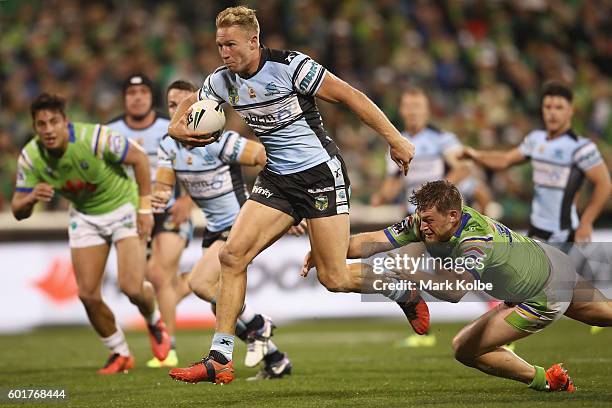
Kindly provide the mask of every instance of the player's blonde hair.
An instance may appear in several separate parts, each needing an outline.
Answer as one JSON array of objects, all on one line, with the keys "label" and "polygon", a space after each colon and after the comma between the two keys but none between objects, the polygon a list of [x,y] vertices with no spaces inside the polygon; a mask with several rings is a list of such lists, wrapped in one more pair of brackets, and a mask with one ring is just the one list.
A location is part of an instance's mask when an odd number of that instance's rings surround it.
[{"label": "player's blonde hair", "polygon": [[245,6],[239,6],[235,7],[230,7],[225,9],[218,14],[216,18],[216,28],[235,26],[239,26],[241,27],[250,34],[259,37],[260,27],[254,10]]}]

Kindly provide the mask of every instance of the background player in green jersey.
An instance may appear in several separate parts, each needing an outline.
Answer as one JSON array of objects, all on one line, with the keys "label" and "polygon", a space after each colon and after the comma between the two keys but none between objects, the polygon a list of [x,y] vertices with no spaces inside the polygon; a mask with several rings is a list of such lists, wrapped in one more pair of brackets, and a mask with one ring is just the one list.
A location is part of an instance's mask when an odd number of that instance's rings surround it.
[{"label": "background player in green jersey", "polygon": [[[112,354],[104,367],[97,371],[101,374],[111,374],[126,371],[135,365],[121,328],[116,323],[113,314],[102,298],[101,290],[103,273],[112,242],[117,250],[119,287],[147,320],[153,354],[163,360],[169,352],[170,340],[156,304],[152,286],[144,280],[145,262],[143,241],[149,238],[153,222],[150,198],[151,190],[148,160],[144,152],[121,135],[99,124],[70,123],[65,116],[65,101],[61,97],[43,93],[30,106],[36,136],[23,149],[18,161],[18,174],[12,202],[13,215],[19,220],[30,217],[36,202],[50,202],[56,191],[71,202],[69,236],[71,253],[80,297],[92,325]],[[121,164],[130,165],[134,168],[136,183],[127,176]]]},{"label": "background player in green jersey", "polygon": [[[410,271],[384,266],[388,273],[396,273],[396,277],[418,284],[429,281],[441,285],[450,283],[450,288],[426,290],[432,295],[446,301],[457,302],[468,292],[458,283],[463,282],[463,286],[476,283],[489,284],[487,293],[504,302],[492,309],[462,329],[454,338],[452,344],[457,360],[468,366],[476,368],[488,374],[520,381],[537,390],[574,391],[574,385],[564,369],[557,363],[547,370],[526,362],[503,345],[538,332],[563,315],[591,325],[612,327],[612,302],[588,282],[578,276],[569,257],[558,249],[518,234],[498,222],[462,205],[462,198],[455,186],[446,181],[440,180],[425,184],[413,194],[411,201],[417,208],[416,214],[384,230],[361,234],[351,237],[347,258],[365,258],[416,242],[422,242],[429,253],[436,257],[453,260],[453,268],[437,270],[434,275],[418,270]],[[373,275],[375,268],[365,262],[348,265],[353,274]],[[307,254],[303,275],[314,265]],[[415,251],[408,251],[414,257]],[[373,260],[374,267],[379,262]]]}]

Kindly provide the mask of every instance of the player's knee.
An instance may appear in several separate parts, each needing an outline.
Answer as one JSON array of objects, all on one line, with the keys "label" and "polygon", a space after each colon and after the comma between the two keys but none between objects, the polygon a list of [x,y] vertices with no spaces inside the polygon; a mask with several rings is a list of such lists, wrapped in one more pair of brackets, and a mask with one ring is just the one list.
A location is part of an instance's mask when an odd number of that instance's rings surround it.
[{"label": "player's knee", "polygon": [[219,253],[219,260],[221,265],[225,270],[238,271],[242,272],[246,267],[250,260],[246,260],[246,255],[244,251],[238,249],[231,245],[225,244],[221,249]]},{"label": "player's knee", "polygon": [[142,286],[129,282],[120,282],[120,288],[121,292],[125,294],[129,298],[132,303],[136,300],[140,298],[142,294]]},{"label": "player's knee", "polygon": [[102,304],[102,299],[100,295],[100,294],[93,292],[80,291],[79,294],[79,298],[80,300],[87,309],[91,309],[96,307],[97,306]]},{"label": "player's knee", "polygon": [[319,281],[325,288],[331,292],[348,292],[348,286],[350,286],[347,281],[343,270],[338,270],[331,268],[323,268],[317,267],[317,274]]},{"label": "player's knee", "polygon": [[189,277],[188,284],[192,292],[196,294],[200,298],[206,301],[209,301],[215,297],[212,293],[212,284],[205,279],[196,277],[193,274]]},{"label": "player's knee", "polygon": [[455,359],[465,365],[469,366],[473,366],[474,362],[476,356],[470,351],[465,342],[462,336],[458,335],[453,338],[451,345],[454,353]]},{"label": "player's knee", "polygon": [[157,264],[151,264],[148,270],[147,279],[153,286],[157,292],[159,289],[172,284],[172,278],[161,265]]}]

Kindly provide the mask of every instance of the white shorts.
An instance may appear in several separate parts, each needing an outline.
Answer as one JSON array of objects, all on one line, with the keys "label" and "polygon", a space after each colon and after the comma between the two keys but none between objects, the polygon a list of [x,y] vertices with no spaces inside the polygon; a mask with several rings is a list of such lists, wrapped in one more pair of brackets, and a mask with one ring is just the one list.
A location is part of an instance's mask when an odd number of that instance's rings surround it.
[{"label": "white shorts", "polygon": [[114,243],[122,239],[129,237],[138,236],[136,211],[132,203],[127,203],[116,209],[106,214],[94,215],[87,215],[79,212],[72,208],[70,210],[70,223],[68,228],[69,238],[69,243],[71,248],[81,248]]}]

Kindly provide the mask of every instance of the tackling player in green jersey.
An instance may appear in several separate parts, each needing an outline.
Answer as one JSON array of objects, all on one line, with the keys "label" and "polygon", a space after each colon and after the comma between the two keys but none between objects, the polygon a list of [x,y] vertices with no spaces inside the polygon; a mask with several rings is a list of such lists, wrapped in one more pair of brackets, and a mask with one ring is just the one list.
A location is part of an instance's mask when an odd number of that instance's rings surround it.
[{"label": "tackling player in green jersey", "polygon": [[[150,236],[153,221],[150,199],[151,190],[148,160],[144,152],[121,135],[99,124],[70,123],[66,118],[64,98],[43,93],[30,106],[36,136],[22,149],[18,162],[18,172],[15,191],[12,200],[12,210],[15,217],[20,220],[30,217],[36,202],[49,202],[57,192],[71,202],[69,234],[71,253],[80,298],[92,325],[112,354],[104,367],[97,371],[101,374],[112,374],[126,371],[135,365],[121,328],[116,323],[113,314],[102,298],[101,290],[104,271],[111,243],[116,245],[118,265],[118,277],[120,288],[139,309],[148,324],[153,355],[163,360],[169,352],[170,340],[156,304],[152,286],[144,280],[145,260],[142,242]],[[136,184],[126,174],[122,164],[130,165],[134,168]]]},{"label": "tackling player in green jersey", "polygon": [[[411,201],[417,208],[416,214],[384,230],[351,236],[347,258],[367,258],[378,253],[400,249],[382,256],[408,254],[412,257],[417,256],[411,243],[420,242],[434,259],[444,259],[444,267],[438,267],[435,274],[426,273],[419,267],[409,270],[387,265],[392,263],[373,260],[374,266],[384,264],[385,275],[396,275],[396,282],[415,282],[404,290],[400,284],[398,291],[423,289],[441,300],[457,302],[467,293],[470,286],[481,285],[487,293],[503,302],[463,328],[452,341],[456,359],[466,365],[480,370],[488,374],[520,381],[537,390],[574,391],[575,387],[567,373],[558,363],[547,369],[528,363],[503,346],[537,332],[564,315],[587,324],[598,326],[612,326],[612,303],[598,290],[578,275],[569,257],[556,248],[520,235],[498,222],[462,205],[462,198],[455,186],[446,181],[440,180],[425,184],[413,194]],[[349,270],[367,276],[376,275],[374,267],[364,262],[348,265]],[[312,266],[311,257],[307,255],[303,271],[305,275]],[[450,259],[452,267],[445,266]]]}]

